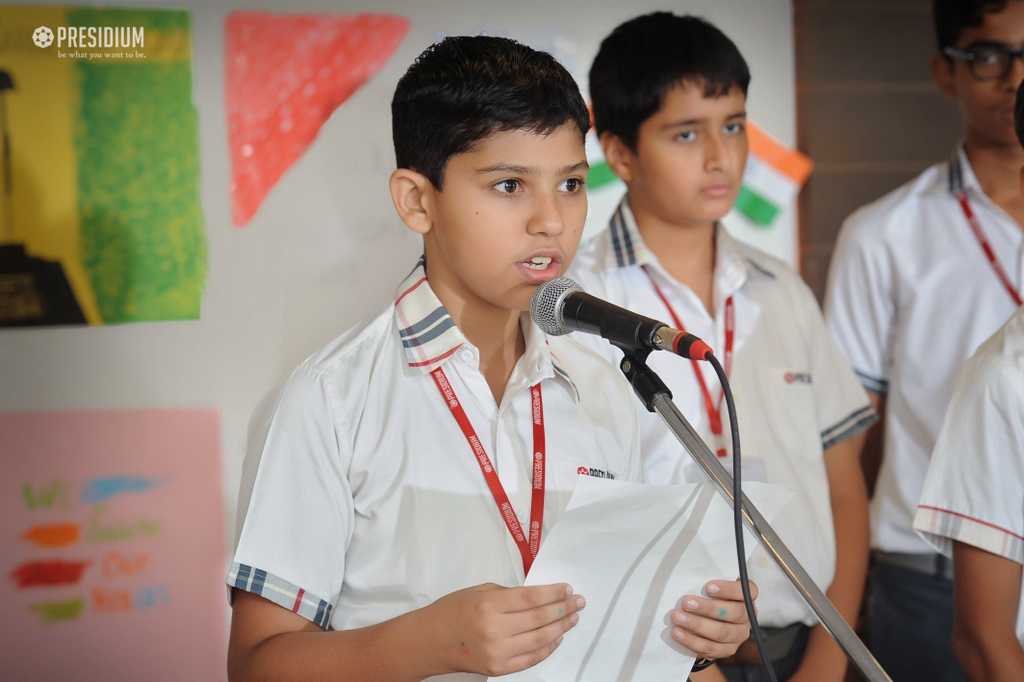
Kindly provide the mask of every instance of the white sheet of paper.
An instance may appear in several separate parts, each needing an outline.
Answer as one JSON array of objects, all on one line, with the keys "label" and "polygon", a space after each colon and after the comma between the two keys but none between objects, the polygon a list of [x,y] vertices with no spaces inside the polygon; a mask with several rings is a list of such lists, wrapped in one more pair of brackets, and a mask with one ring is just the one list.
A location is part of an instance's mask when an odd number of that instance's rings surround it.
[{"label": "white sheet of paper", "polygon": [[[524,584],[537,585],[565,582],[588,600],[578,622],[550,657],[533,668],[500,678],[500,682],[679,682],[685,679],[696,657],[671,638],[670,611],[680,607],[685,594],[702,594],[704,584],[713,579],[735,579],[738,575],[732,508],[711,483],[668,486],[634,484],[581,476],[565,512],[544,542]],[[794,497],[794,489],[759,483],[744,483],[745,494],[769,522]],[[757,541],[745,530],[744,540],[747,557]]]}]

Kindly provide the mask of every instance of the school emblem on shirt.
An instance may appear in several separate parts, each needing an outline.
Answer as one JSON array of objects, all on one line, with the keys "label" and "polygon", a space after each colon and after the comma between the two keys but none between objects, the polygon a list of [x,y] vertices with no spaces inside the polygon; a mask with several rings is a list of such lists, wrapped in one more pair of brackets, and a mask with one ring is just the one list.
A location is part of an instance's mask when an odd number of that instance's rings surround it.
[{"label": "school emblem on shirt", "polygon": [[591,476],[615,480],[615,475],[606,471],[594,468],[589,468],[581,466],[576,470],[579,475]]},{"label": "school emblem on shirt", "polygon": [[786,372],[784,376],[784,381],[788,384],[793,384],[795,383],[809,385],[812,383],[812,378],[809,373],[799,372]]}]

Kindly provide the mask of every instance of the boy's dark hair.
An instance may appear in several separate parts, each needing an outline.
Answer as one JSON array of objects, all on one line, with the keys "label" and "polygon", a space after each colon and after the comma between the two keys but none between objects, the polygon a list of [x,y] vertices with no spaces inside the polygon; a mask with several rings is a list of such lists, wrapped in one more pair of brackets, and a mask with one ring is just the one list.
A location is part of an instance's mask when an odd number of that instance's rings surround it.
[{"label": "boy's dark hair", "polygon": [[1006,6],[1009,0],[934,0],[933,11],[939,50],[940,54],[945,47],[954,46],[961,36],[965,28],[980,26],[983,22],[985,12],[1001,12]]},{"label": "boy's dark hair", "polygon": [[519,130],[547,134],[570,122],[579,130],[581,142],[589,128],[589,113],[578,87],[569,72],[548,53],[535,50],[510,39],[484,36],[448,37],[428,48],[418,57],[398,83],[392,102],[392,127],[397,166],[423,173],[440,192],[446,165],[451,156],[469,151],[480,141],[492,133]]},{"label": "boy's dark hair", "polygon": [[718,97],[736,86],[746,95],[750,79],[748,66],[733,42],[711,23],[694,16],[680,16],[667,12],[656,12],[634,18],[620,25],[603,40],[590,72],[590,90],[596,130],[600,134],[609,130],[635,152],[639,126],[661,108],[668,90],[683,83],[703,85],[705,97]]}]

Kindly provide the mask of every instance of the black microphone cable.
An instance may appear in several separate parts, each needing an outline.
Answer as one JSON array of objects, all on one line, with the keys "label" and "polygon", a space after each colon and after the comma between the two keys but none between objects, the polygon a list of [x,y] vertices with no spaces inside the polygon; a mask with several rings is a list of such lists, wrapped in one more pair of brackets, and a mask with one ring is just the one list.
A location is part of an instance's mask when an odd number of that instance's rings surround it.
[{"label": "black microphone cable", "polygon": [[741,456],[739,434],[735,405],[730,384],[723,368],[712,352],[708,350],[704,357],[712,366],[720,380],[729,416],[733,455],[733,497],[735,542],[738,556],[739,575],[744,601],[751,626],[752,635],[755,641],[761,662],[769,681],[773,682],[777,681],[757,619],[750,591],[744,546],[743,530],[741,472]]}]

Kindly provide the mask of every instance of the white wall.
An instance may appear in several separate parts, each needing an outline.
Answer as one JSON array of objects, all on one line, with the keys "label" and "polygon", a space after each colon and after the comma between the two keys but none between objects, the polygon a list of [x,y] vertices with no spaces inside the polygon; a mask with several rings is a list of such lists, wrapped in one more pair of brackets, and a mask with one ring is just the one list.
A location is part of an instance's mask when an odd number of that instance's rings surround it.
[{"label": "white wall", "polygon": [[[200,321],[83,328],[0,330],[0,410],[27,410],[211,406],[220,408],[223,420],[225,534],[232,549],[236,500],[249,416],[258,399],[290,368],[342,331],[383,307],[420,252],[420,241],[397,219],[386,188],[394,163],[390,135],[389,103],[395,84],[410,62],[440,34],[501,34],[556,54],[583,85],[600,39],[625,18],[660,8],[706,15],[734,39],[750,65],[753,77],[747,106],[752,118],[785,143],[795,143],[792,12],[789,0],[708,0],[700,2],[542,1],[421,0],[401,2],[222,2],[184,3],[193,17],[195,99],[200,119],[202,189],[210,267]],[[267,10],[292,13],[386,12],[409,17],[412,27],[400,48],[381,72],[336,111],[305,155],[287,172],[246,228],[233,227],[230,216],[230,170],[225,119],[223,25],[231,10]],[[603,222],[612,206],[593,207],[591,221]],[[795,236],[791,217],[777,228]]]}]

